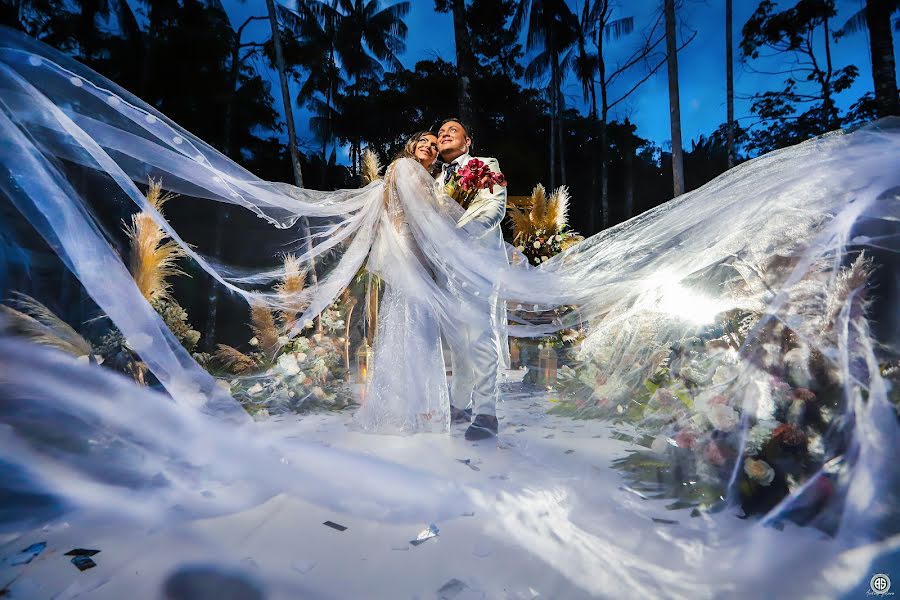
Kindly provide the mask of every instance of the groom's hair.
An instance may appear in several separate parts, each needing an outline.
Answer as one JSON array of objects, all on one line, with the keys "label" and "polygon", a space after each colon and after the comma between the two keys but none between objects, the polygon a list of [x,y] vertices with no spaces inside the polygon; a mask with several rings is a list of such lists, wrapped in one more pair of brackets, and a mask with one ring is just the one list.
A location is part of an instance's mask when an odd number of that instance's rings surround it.
[{"label": "groom's hair", "polygon": [[472,142],[470,146],[474,146],[474,136],[472,130],[469,125],[457,117],[449,117],[442,120],[439,125],[435,129],[435,131],[439,131],[441,127],[450,122],[456,122],[460,124],[464,130],[466,137],[470,138]]}]

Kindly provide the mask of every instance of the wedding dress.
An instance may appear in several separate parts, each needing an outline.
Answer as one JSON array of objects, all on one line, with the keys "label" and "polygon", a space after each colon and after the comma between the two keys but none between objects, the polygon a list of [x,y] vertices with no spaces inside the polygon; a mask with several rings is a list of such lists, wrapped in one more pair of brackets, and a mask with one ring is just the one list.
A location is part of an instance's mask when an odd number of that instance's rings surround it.
[{"label": "wedding dress", "polygon": [[[428,301],[421,284],[432,277],[427,259],[420,250],[409,224],[394,180],[398,173],[396,163],[388,167],[384,181],[385,209],[367,263],[367,270],[381,279],[385,285],[384,296],[379,305],[377,331],[372,366],[355,420],[366,431],[382,433],[399,433],[448,432],[450,423],[449,395],[437,312]],[[425,171],[412,161],[406,160],[403,169]]]},{"label": "wedding dress", "polygon": [[[0,29],[0,198],[16,210],[70,271],[167,392],[164,398],[96,368],[0,339],[0,467],[16,475],[3,481],[24,497],[56,498],[65,505],[120,509],[138,515],[148,506],[172,519],[230,510],[286,490],[353,514],[424,514],[459,515],[459,501],[442,513],[443,499],[462,492],[456,485],[381,465],[357,495],[356,476],[371,474],[365,460],[336,449],[308,447],[303,464],[292,464],[261,444],[244,409],[192,358],[137,289],[118,249],[122,217],[143,210],[182,250],[192,266],[249,306],[304,307],[290,336],[333,303],[364,265],[384,279],[386,287],[371,387],[358,419],[363,428],[398,432],[447,430],[446,384],[435,322],[480,322],[482,301],[506,302],[512,336],[538,336],[570,327],[585,328],[581,356],[589,366],[579,383],[594,393],[584,411],[612,403],[628,411],[639,395],[657,389],[656,373],[687,375],[697,346],[715,337],[741,339],[741,345],[721,352],[707,382],[682,389],[687,417],[662,424],[689,427],[715,420],[715,436],[734,439],[734,453],[708,452],[698,460],[727,474],[729,485],[722,498],[733,503],[747,467],[742,454],[774,409],[779,381],[788,375],[781,356],[789,346],[829,373],[839,403],[814,409],[836,423],[829,435],[819,437],[815,475],[792,486],[762,520],[771,524],[808,507],[806,492],[827,484],[830,494],[812,513],[826,516],[836,544],[853,549],[890,536],[898,474],[894,462],[900,443],[892,369],[900,353],[896,310],[900,211],[900,121],[885,119],[850,132],[837,132],[745,162],[703,186],[584,241],[535,268],[516,258],[515,249],[481,244],[477,229],[455,227],[459,207],[436,194],[432,178],[413,160],[398,160],[386,179],[360,189],[319,192],[259,179],[131,94],[55,50],[8,29]],[[206,255],[203,244],[162,217],[140,190],[150,176],[194,208],[213,201],[239,207],[260,218],[226,234],[251,248],[255,260],[229,263]],[[318,282],[287,302],[272,287],[285,273],[279,256],[288,251],[317,266]],[[497,518],[496,523],[541,539],[560,538],[543,517],[515,519],[520,505]],[[761,536],[747,557],[783,556],[779,540]],[[697,558],[687,528],[666,530],[673,547]],[[869,259],[880,285],[862,286],[851,267]],[[660,445],[687,451],[684,439],[665,429]],[[521,504],[545,514],[540,496],[526,496]],[[796,399],[785,419],[803,419],[803,400]],[[590,552],[592,538],[579,533],[570,539]],[[546,505],[568,511],[564,491]],[[566,476],[532,484],[556,490]],[[502,340],[507,319],[496,319],[497,337]],[[546,320],[531,316],[567,306]],[[491,500],[496,496],[475,490],[467,496]],[[784,427],[792,444],[805,439]],[[7,516],[15,524],[27,518],[15,511]],[[220,496],[205,494],[215,482]]]}]

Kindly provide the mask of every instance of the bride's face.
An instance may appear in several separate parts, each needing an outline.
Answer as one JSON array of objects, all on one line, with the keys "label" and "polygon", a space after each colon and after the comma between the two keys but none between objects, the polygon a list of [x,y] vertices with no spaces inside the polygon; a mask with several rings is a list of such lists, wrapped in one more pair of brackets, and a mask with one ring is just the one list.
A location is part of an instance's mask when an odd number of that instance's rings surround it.
[{"label": "bride's face", "polygon": [[425,134],[420,137],[416,143],[414,154],[415,159],[427,169],[432,167],[438,155],[437,144],[437,137],[430,134]]}]

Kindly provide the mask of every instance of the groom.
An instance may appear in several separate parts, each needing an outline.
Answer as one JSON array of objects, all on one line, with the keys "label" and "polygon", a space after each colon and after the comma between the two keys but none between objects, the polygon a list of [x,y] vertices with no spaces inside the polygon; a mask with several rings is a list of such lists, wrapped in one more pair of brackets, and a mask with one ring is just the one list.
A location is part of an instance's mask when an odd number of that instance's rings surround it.
[{"label": "groom", "polygon": [[[479,440],[494,437],[498,432],[496,405],[499,393],[498,376],[501,363],[500,339],[495,322],[499,311],[496,299],[473,298],[466,301],[465,310],[468,320],[443,324],[450,349],[453,375],[450,393],[451,409],[451,421],[456,422],[472,421],[465,434],[466,440]],[[494,191],[482,190],[457,223],[461,227],[473,222],[476,226],[471,228],[476,234],[503,249],[503,240],[500,225],[506,210],[507,190],[502,186],[495,186]],[[441,123],[438,133],[438,149],[444,165],[438,183],[445,186],[453,173],[467,164],[473,157],[469,155],[472,145],[471,130],[457,118],[448,118]],[[498,161],[493,158],[480,158],[494,173],[500,173]]]}]

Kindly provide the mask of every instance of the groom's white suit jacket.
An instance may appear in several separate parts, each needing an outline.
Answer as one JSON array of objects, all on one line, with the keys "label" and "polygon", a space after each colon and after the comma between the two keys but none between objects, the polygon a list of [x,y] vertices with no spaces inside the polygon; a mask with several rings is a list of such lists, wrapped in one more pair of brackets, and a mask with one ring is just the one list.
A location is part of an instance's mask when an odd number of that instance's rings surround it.
[{"label": "groom's white suit jacket", "polygon": [[[497,250],[505,253],[505,244],[501,227],[502,221],[506,214],[507,190],[505,186],[495,186],[493,192],[482,190],[459,220],[457,226],[462,227],[471,223],[477,225],[478,236],[492,240],[496,244]],[[506,302],[496,302],[493,307],[494,319],[499,328],[499,337],[495,340],[500,361],[496,368],[509,368],[510,361],[507,335]],[[478,158],[488,166],[492,172],[501,173],[498,160],[492,157],[473,157],[467,153],[453,160],[461,168],[474,158]],[[447,165],[435,182],[442,193],[446,184],[446,175]],[[484,364],[478,366],[482,369],[487,368]]]}]

